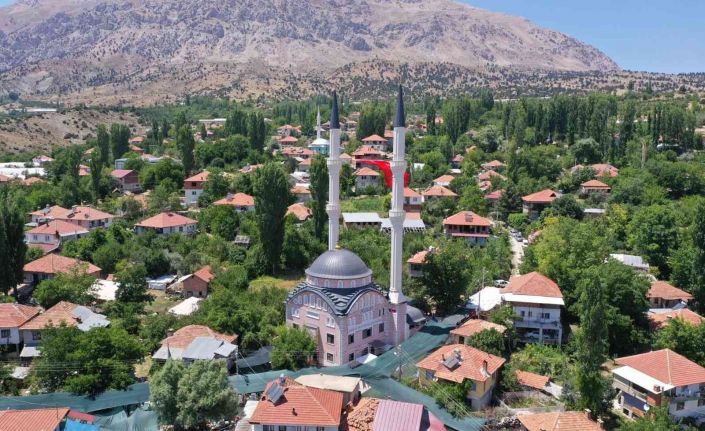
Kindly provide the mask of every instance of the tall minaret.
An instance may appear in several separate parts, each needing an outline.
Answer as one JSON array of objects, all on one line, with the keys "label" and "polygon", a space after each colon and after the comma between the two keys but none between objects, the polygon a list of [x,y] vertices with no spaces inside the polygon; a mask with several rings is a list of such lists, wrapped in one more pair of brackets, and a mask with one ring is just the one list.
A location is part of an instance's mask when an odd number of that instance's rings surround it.
[{"label": "tall minaret", "polygon": [[405,212],[403,208],[404,200],[404,176],[406,168],[405,153],[405,115],[403,101],[403,91],[400,84],[398,94],[396,112],[393,127],[393,157],[390,165],[392,173],[392,202],[389,217],[392,226],[391,233],[391,260],[389,302],[394,305],[394,320],[396,335],[396,343],[399,344],[408,337],[408,327],[406,323],[406,299],[402,291],[402,264],[403,242],[403,224],[405,217]]},{"label": "tall minaret", "polygon": [[321,130],[322,132],[321,122],[320,109],[318,109],[317,114],[317,123],[316,127],[317,139],[321,139]]},{"label": "tall minaret", "polygon": [[[339,233],[339,220],[340,214],[339,191],[340,190],[339,181],[341,167],[340,154],[340,129],[337,96],[335,90],[333,93],[333,102],[330,121],[329,152],[329,156],[327,160],[327,165],[329,173],[329,196],[326,210],[329,220],[329,233],[328,250],[335,250],[338,243]],[[318,135],[320,138],[320,112],[317,120],[319,124],[318,131]]]}]

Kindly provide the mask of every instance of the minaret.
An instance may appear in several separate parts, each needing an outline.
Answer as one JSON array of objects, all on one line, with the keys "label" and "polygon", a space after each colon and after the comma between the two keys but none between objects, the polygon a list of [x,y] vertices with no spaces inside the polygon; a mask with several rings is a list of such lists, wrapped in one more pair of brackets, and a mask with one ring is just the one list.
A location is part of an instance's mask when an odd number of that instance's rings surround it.
[{"label": "minaret", "polygon": [[[327,161],[327,165],[329,173],[329,195],[326,210],[329,220],[329,235],[328,250],[335,250],[338,243],[339,233],[339,220],[340,214],[339,191],[340,190],[339,181],[341,167],[340,154],[340,129],[337,96],[335,90],[333,93],[333,102],[330,121],[329,154]],[[318,118],[318,135],[320,138],[320,112]]]},{"label": "minaret", "polygon": [[320,109],[318,109],[317,114],[317,123],[316,127],[317,139],[321,139],[321,130],[322,132],[321,122]]},{"label": "minaret", "polygon": [[394,321],[397,346],[408,337],[408,327],[406,323],[406,299],[402,291],[402,263],[403,241],[403,224],[405,217],[405,212],[403,208],[404,200],[404,176],[406,168],[405,153],[405,115],[403,101],[403,91],[400,84],[398,94],[396,112],[393,128],[393,156],[390,166],[392,173],[392,202],[389,217],[391,224],[391,260],[389,302],[394,305]]}]

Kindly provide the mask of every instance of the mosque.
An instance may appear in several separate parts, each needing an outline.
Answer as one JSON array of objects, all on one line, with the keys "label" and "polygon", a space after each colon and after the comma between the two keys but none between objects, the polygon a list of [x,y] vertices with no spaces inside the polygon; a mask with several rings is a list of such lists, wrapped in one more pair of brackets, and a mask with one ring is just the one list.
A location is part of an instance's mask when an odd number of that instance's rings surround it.
[{"label": "mosque", "polygon": [[330,127],[328,164],[329,176],[329,200],[326,209],[329,219],[329,233],[328,250],[319,256],[305,272],[306,278],[286,299],[286,321],[289,326],[306,329],[318,343],[318,363],[324,366],[333,366],[351,363],[372,354],[379,354],[401,343],[426,322],[421,312],[408,304],[402,290],[402,253],[404,212],[403,207],[404,174],[406,169],[405,152],[405,118],[402,89],[400,85],[393,131],[393,157],[390,163],[392,174],[392,205],[388,215],[391,222],[391,262],[389,291],[385,292],[372,280],[372,272],[358,255],[338,246],[340,209],[339,194],[339,179],[341,167],[340,152],[340,129],[337,97],[334,91]]}]

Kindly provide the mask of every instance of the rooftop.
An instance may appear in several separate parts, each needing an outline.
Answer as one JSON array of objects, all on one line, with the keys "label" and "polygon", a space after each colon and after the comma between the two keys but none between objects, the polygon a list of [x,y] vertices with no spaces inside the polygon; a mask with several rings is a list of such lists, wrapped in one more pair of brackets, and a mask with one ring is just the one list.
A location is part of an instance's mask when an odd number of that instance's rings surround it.
[{"label": "rooftop", "polygon": [[546,204],[550,203],[561,195],[559,193],[549,189],[546,189],[523,197],[522,196],[522,200],[527,203],[535,203],[539,204],[543,203]]},{"label": "rooftop", "polygon": [[654,281],[646,295],[647,298],[662,298],[668,300],[689,300],[693,299],[693,295],[678,288],[664,281]]},{"label": "rooftop", "polygon": [[588,181],[581,184],[581,186],[587,188],[604,189],[608,189],[611,187],[610,186],[598,180],[594,179]]},{"label": "rooftop", "polygon": [[[619,365],[631,368],[653,379],[673,387],[705,383],[705,368],[677,353],[669,349],[662,349],[641,354],[625,357],[615,359],[615,362]],[[644,387],[650,389],[653,385]]]},{"label": "rooftop", "polygon": [[12,303],[0,303],[0,328],[8,328],[19,327],[35,316],[40,313],[41,309],[38,307],[23,305]]},{"label": "rooftop", "polygon": [[492,225],[491,221],[471,211],[461,211],[443,220],[443,225],[464,226],[470,226],[489,227]]},{"label": "rooftop", "polygon": [[88,230],[76,224],[64,221],[59,219],[60,220],[50,220],[46,223],[42,223],[27,232],[27,233],[35,235],[56,235],[60,236],[88,234]]},{"label": "rooftop", "polygon": [[361,258],[351,251],[344,249],[337,249],[335,250],[329,250],[320,255],[304,272],[309,276],[330,279],[342,280],[347,279],[356,279],[370,276],[372,272],[362,260]]},{"label": "rooftop", "polygon": [[376,134],[374,134],[370,136],[363,139],[362,138],[362,142],[377,142],[382,141],[386,142],[388,140],[387,139]]},{"label": "rooftop", "polygon": [[525,428],[529,431],[599,431],[603,430],[600,424],[589,418],[586,412],[569,411],[565,412],[556,412],[528,414],[518,416],[518,419]]},{"label": "rooftop", "polygon": [[451,330],[451,334],[465,337],[469,337],[485,330],[491,330],[493,329],[503,334],[506,330],[506,327],[502,325],[487,321],[478,319],[470,319],[459,327]]},{"label": "rooftop", "polygon": [[315,286],[305,282],[301,282],[290,294],[289,292],[288,299],[300,293],[307,292],[315,293],[321,295],[324,301],[326,301],[336,315],[346,315],[351,307],[360,296],[368,292],[375,292],[383,294],[379,287],[373,283],[364,286],[351,288],[328,288]]},{"label": "rooftop", "polygon": [[20,327],[21,330],[39,330],[43,329],[48,325],[52,325],[57,326],[63,322],[68,326],[76,326],[85,331],[90,329],[95,326],[106,326],[110,323],[103,315],[95,313],[86,307],[65,301],[61,301],[42,313],[36,316]]},{"label": "rooftop", "polygon": [[537,272],[530,273],[514,277],[510,280],[508,285],[502,290],[502,294],[506,294],[534,296],[550,297],[563,298],[562,292],[557,284],[546,276]]},{"label": "rooftop", "polygon": [[315,388],[350,393],[358,389],[361,382],[361,377],[341,376],[337,376],[319,373],[319,374],[302,375],[296,378],[295,381],[303,385]]},{"label": "rooftop", "polygon": [[30,273],[56,274],[59,273],[68,273],[75,268],[85,265],[87,274],[95,275],[100,273],[101,269],[94,265],[80,260],[62,256],[52,253],[51,253],[24,265],[23,271]]},{"label": "rooftop", "polygon": [[[497,356],[492,355],[464,344],[449,344],[441,347],[417,363],[417,367],[426,370],[430,370],[435,372],[435,377],[446,380],[458,383],[462,383],[466,379],[475,381],[484,382],[504,364],[505,359]],[[483,372],[483,366],[486,361],[487,372]],[[450,359],[454,361],[449,363]]]},{"label": "rooftop", "polygon": [[549,376],[545,376],[525,371],[520,370],[516,370],[516,374],[517,382],[521,385],[533,388],[539,390],[543,390],[548,384],[550,380]]},{"label": "rooftop", "polygon": [[134,172],[136,172],[134,170],[122,169],[116,169],[111,172],[111,176],[114,178],[119,179],[123,178],[129,175]]},{"label": "rooftop", "polygon": [[209,171],[203,171],[199,173],[185,179],[183,183],[192,182],[203,182],[207,181],[209,175]]},{"label": "rooftop", "polygon": [[233,343],[238,339],[237,335],[230,335],[217,332],[206,326],[200,325],[188,325],[177,330],[170,336],[161,341],[161,346],[167,346],[174,348],[180,348],[185,349],[195,339],[199,337],[211,337],[229,343]]},{"label": "rooftop", "polygon": [[442,186],[434,185],[422,192],[423,197],[457,197],[458,195],[452,191]]},{"label": "rooftop", "polygon": [[252,207],[256,204],[253,196],[240,192],[233,194],[229,194],[225,197],[221,199],[214,202],[213,205],[227,205],[247,207]]},{"label": "rooftop", "polygon": [[356,176],[380,176],[379,172],[376,171],[368,167],[362,167],[358,169],[354,172],[355,177]]},{"label": "rooftop", "polygon": [[447,174],[446,175],[442,175],[435,179],[433,181],[434,184],[439,183],[443,184],[444,183],[448,183],[452,182],[455,178],[454,176]]},{"label": "rooftop", "polygon": [[4,410],[0,411],[0,430],[7,431],[21,430],[24,431],[52,431],[57,429],[69,412],[69,407],[60,407],[58,408],[48,408],[21,410]]},{"label": "rooftop", "polygon": [[311,217],[312,213],[311,209],[307,207],[301,203],[296,203],[289,206],[286,215],[291,214],[295,217],[300,221],[304,221]]},{"label": "rooftop", "polygon": [[173,212],[163,212],[152,217],[146,219],[136,224],[138,226],[148,228],[164,228],[196,224],[197,221]]}]

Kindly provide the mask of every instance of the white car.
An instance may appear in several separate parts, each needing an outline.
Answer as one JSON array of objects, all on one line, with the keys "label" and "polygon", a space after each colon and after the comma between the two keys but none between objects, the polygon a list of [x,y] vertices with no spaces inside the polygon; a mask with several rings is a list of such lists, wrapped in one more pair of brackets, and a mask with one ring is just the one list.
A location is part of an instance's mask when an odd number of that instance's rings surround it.
[{"label": "white car", "polygon": [[523,239],[522,243],[524,246],[528,246],[529,244],[529,243],[527,239]]}]

